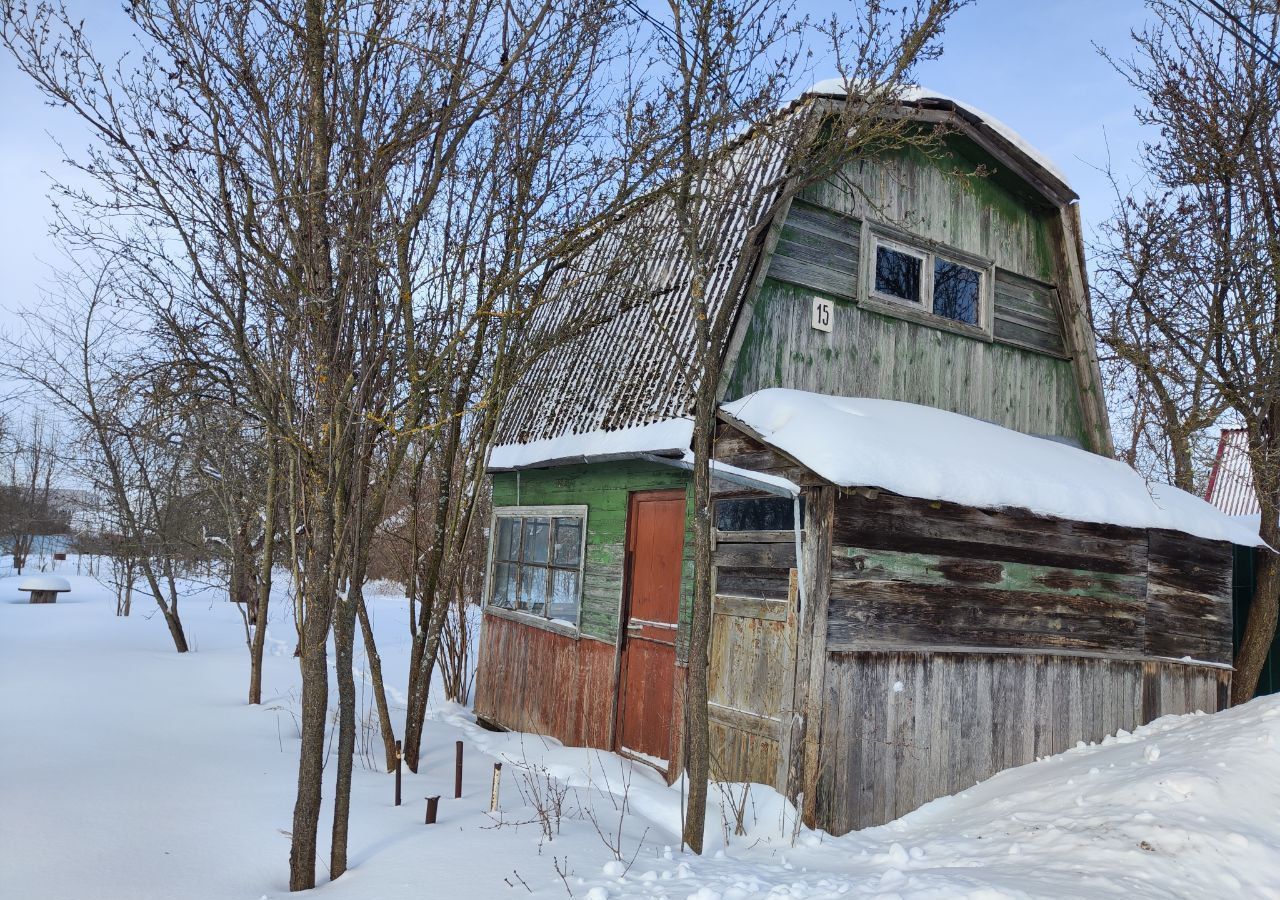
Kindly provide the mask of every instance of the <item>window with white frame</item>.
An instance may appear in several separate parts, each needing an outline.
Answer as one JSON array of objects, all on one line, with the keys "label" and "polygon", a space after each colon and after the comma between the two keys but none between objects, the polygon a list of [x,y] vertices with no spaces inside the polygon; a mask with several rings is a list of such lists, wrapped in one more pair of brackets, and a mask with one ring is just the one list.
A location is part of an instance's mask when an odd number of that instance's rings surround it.
[{"label": "window with white frame", "polygon": [[586,507],[507,507],[494,510],[488,603],[492,607],[575,627],[579,625],[585,538]]},{"label": "window with white frame", "polygon": [[870,298],[892,305],[905,306],[955,323],[986,329],[988,325],[984,300],[990,268],[942,251],[923,250],[872,232],[869,291]]}]

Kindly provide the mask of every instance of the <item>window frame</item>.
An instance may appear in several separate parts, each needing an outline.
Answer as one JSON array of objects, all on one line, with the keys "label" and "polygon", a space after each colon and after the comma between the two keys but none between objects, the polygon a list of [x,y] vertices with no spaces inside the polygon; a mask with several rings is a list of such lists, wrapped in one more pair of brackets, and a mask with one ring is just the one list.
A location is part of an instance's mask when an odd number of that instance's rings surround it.
[{"label": "window frame", "polygon": [[[872,310],[989,342],[993,342],[995,262],[946,246],[926,241],[881,224],[872,224],[864,219],[862,276],[859,280],[859,303]],[[938,260],[960,265],[979,273],[978,323],[971,324],[937,314],[934,310],[934,270]],[[922,259],[919,300],[912,302],[875,290],[877,250],[881,246]]]},{"label": "window frame", "polygon": [[[932,300],[932,262],[930,253],[889,237],[873,232],[871,238],[873,245],[871,249],[867,287],[869,296],[878,302],[905,306],[931,312]],[[877,275],[878,251],[882,247],[920,260],[921,266],[919,281],[920,296],[913,302],[895,295],[881,292],[876,287]],[[926,295],[930,300],[926,304]]]},{"label": "window frame", "polygon": [[[520,505],[495,507],[491,511],[489,537],[483,591],[483,612],[488,614],[551,631],[573,638],[581,636],[581,628],[588,526],[588,505]],[[577,572],[576,614],[572,625],[566,624],[566,620],[551,619],[548,614],[540,615],[524,610],[506,608],[493,603],[494,580],[498,537],[498,521],[503,518],[533,518],[577,518],[580,522],[580,537]],[[567,571],[566,567],[554,566],[554,526],[549,531],[548,562],[544,567],[549,573],[556,570]],[[548,576],[548,591],[553,580]],[[550,613],[549,601],[544,609]]]}]

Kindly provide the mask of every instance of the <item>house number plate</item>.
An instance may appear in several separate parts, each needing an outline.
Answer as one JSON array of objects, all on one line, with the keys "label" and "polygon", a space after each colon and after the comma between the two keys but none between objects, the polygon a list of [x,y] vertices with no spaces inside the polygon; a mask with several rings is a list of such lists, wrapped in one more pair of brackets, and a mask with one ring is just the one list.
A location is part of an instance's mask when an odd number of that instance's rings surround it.
[{"label": "house number plate", "polygon": [[832,332],[833,305],[830,300],[814,296],[813,300],[811,325],[814,329],[825,332]]}]

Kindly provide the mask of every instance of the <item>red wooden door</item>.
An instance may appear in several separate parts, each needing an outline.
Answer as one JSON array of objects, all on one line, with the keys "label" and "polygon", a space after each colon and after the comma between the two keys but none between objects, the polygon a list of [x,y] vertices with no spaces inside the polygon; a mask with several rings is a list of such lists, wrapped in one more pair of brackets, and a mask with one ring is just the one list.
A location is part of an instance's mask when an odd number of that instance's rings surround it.
[{"label": "red wooden door", "polygon": [[618,701],[617,749],[622,752],[663,760],[670,760],[675,676],[675,641],[678,621],[685,522],[686,498],[684,490],[631,493],[629,501],[626,541],[626,569],[620,679]]}]

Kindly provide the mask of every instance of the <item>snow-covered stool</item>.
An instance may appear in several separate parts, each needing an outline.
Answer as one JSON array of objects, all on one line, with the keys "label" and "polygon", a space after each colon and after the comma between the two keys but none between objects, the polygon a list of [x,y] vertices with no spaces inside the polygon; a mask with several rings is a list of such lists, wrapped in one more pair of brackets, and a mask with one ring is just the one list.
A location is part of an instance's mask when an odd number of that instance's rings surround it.
[{"label": "snow-covered stool", "polygon": [[54,576],[40,575],[24,579],[18,586],[18,590],[30,592],[30,603],[35,604],[56,602],[57,593],[69,592],[71,588],[70,584],[66,579]]}]

